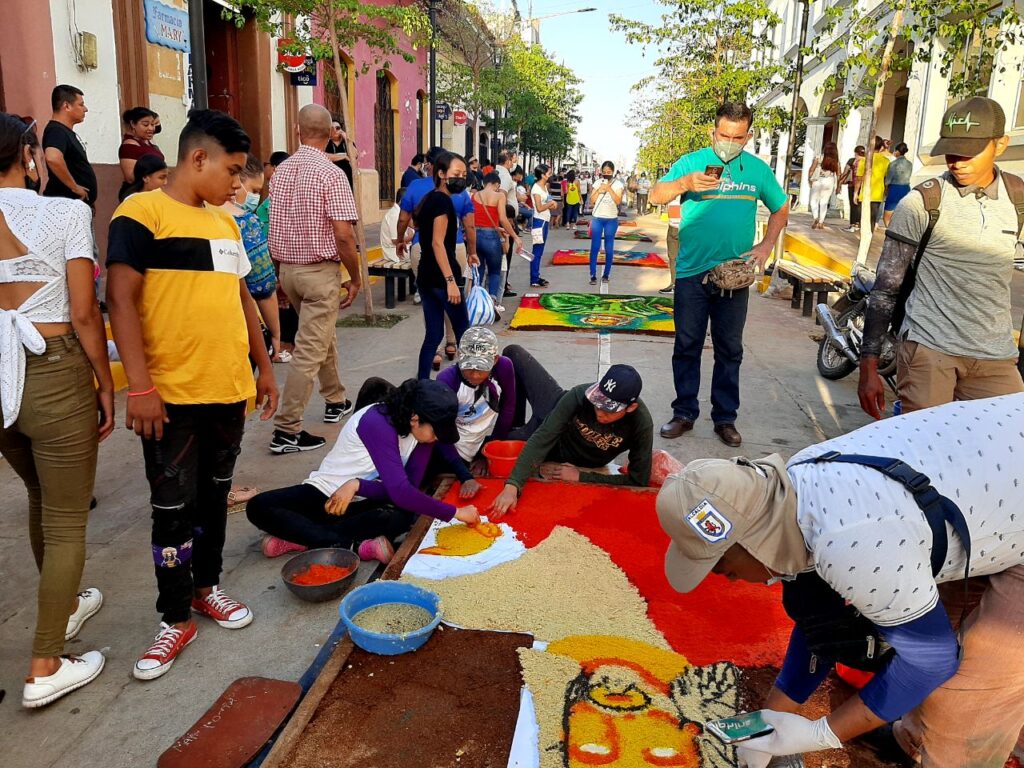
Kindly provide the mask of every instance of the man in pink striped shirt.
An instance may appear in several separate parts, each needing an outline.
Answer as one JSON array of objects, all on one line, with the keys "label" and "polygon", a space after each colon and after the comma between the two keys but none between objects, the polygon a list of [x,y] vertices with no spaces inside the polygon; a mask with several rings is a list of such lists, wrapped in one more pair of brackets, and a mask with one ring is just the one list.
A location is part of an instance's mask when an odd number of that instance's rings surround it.
[{"label": "man in pink striped shirt", "polygon": [[[335,423],[353,410],[341,382],[338,367],[336,324],[338,309],[350,306],[361,288],[359,262],[353,230],[357,217],[355,201],[346,175],[324,154],[332,129],[330,113],[320,105],[308,105],[300,110],[297,120],[301,147],[278,167],[271,182],[270,248],[273,258],[280,263],[280,284],[300,318],[292,358],[269,450],[278,454],[318,449],[326,444],[323,437],[312,435],[302,429],[303,414],[312,391],[314,377],[319,379],[320,391],[326,402],[324,422]],[[344,264],[351,278],[343,283],[339,263]],[[347,296],[341,301],[341,288],[347,289]]]}]

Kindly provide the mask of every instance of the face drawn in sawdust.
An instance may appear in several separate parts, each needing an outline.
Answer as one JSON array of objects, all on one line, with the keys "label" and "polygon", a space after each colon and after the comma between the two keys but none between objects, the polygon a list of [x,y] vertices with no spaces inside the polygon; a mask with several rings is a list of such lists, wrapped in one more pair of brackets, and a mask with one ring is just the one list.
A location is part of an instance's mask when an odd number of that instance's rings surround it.
[{"label": "face drawn in sawdust", "polygon": [[437,532],[436,545],[419,550],[419,554],[453,557],[464,557],[478,554],[490,548],[496,539],[502,536],[503,532],[497,524],[482,522],[475,526],[457,525],[442,528]]},{"label": "face drawn in sawdust", "polygon": [[561,751],[565,768],[587,768],[591,766],[613,766],[620,768],[655,766],[678,768],[724,768],[735,764],[734,750],[704,732],[702,722],[735,714],[737,702],[737,674],[735,666],[724,662],[705,667],[690,667],[683,656],[620,638],[580,637],[563,640],[549,646],[548,652],[571,656],[580,663],[580,674],[567,685],[563,715]]}]

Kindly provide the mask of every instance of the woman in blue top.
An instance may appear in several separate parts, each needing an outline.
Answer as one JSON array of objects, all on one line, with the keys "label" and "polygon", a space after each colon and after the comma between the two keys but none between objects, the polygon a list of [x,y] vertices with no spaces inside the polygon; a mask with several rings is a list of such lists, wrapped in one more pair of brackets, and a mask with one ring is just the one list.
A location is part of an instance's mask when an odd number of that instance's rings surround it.
[{"label": "woman in blue top", "polygon": [[278,301],[276,295],[277,281],[268,243],[259,219],[255,212],[260,202],[260,195],[264,182],[263,166],[259,159],[250,154],[240,176],[241,185],[234,198],[222,206],[233,216],[239,227],[251,270],[244,278],[250,294],[258,306],[263,323],[270,337],[269,344],[272,348],[271,357],[276,359],[281,349],[281,334]]}]

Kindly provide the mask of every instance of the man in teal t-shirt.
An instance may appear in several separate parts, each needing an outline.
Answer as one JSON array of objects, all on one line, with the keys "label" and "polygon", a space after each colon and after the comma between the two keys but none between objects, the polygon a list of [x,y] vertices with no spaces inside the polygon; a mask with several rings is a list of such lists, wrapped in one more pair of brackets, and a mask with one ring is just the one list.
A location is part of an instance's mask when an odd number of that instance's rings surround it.
[{"label": "man in teal t-shirt", "polygon": [[[788,198],[766,163],[741,149],[751,138],[753,114],[746,104],[730,102],[719,107],[711,134],[712,146],[681,157],[651,191],[650,204],[665,204],[680,195],[682,204],[676,272],[674,310],[676,334],[673,356],[673,370],[676,392],[671,420],[661,427],[661,436],[674,439],[691,430],[699,414],[700,365],[705,336],[710,320],[715,362],[712,383],[712,416],[715,432],[725,444],[737,448],[743,441],[735,426],[739,404],[739,371],[743,354],[742,335],[746,317],[749,289],[724,293],[704,278],[718,264],[737,258],[749,259],[762,271],[788,218]],[[758,200],[771,211],[764,240],[754,244]]]}]

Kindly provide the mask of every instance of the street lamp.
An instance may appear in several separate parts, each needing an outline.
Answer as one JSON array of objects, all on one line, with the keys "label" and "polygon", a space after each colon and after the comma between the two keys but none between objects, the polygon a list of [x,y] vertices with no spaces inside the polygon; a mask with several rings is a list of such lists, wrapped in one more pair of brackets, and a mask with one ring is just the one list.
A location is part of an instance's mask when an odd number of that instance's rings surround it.
[{"label": "street lamp", "polygon": [[431,148],[437,146],[436,137],[436,57],[437,31],[437,12],[440,0],[429,0],[429,21],[431,29],[431,42],[429,54],[429,69],[430,91],[429,97],[430,107],[430,113],[429,144]]},{"label": "street lamp", "polygon": [[[531,44],[539,44],[539,22],[545,20],[562,16],[583,13],[588,13],[597,11],[597,7],[589,7],[559,12],[538,17],[533,17],[532,4],[531,0],[528,12],[528,18],[523,24],[523,32],[524,42]],[[527,33],[529,29],[529,39],[526,41]]]}]

